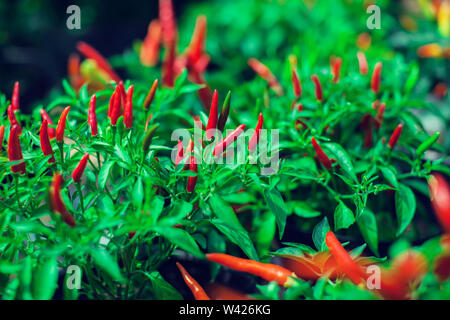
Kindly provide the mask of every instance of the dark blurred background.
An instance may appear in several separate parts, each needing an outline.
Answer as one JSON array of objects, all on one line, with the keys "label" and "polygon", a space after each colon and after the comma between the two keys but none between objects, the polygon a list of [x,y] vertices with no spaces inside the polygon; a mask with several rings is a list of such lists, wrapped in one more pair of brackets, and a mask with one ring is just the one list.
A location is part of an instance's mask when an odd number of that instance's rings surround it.
[{"label": "dark blurred background", "polygon": [[[15,81],[20,81],[21,89],[21,103],[24,112],[29,112],[35,106],[30,103],[43,99],[56,84],[60,83],[61,79],[67,75],[67,61],[69,54],[76,51],[75,46],[77,41],[82,40],[92,45],[106,57],[121,53],[132,46],[134,40],[145,36],[149,22],[158,15],[158,0],[143,1],[133,0],[122,1],[88,0],[83,1],[47,0],[1,0],[0,5],[0,92],[4,93],[9,97]],[[79,5],[81,12],[81,30],[69,30],[66,25],[67,18],[71,15],[66,12],[69,5]],[[200,1],[194,1],[172,0],[178,18],[187,4]],[[117,69],[120,75],[122,70]]]}]

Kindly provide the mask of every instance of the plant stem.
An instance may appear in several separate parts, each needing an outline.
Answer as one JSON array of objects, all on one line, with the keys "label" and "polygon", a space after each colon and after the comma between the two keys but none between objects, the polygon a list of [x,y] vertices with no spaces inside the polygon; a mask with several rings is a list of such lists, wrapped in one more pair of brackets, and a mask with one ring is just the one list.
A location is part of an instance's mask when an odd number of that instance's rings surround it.
[{"label": "plant stem", "polygon": [[84,208],[84,201],[81,187],[80,183],[75,183],[80,200],[80,205],[81,207],[83,215],[85,211]]}]

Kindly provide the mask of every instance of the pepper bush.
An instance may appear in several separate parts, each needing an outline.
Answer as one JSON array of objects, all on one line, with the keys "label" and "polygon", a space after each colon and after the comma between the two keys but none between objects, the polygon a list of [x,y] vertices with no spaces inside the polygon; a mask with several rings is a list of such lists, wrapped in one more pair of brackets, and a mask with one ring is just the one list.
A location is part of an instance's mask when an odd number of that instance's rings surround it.
[{"label": "pepper bush", "polygon": [[[338,28],[323,28],[325,9],[322,3],[288,1],[284,4],[249,1],[224,4],[224,10],[236,13],[243,6],[248,17],[227,31],[226,13],[214,20],[214,4],[201,15],[187,27],[178,29],[171,0],[160,0],[159,19],[150,23],[147,37],[108,61],[90,45],[81,41],[76,48],[83,58],[74,53],[69,59],[69,75],[43,106],[37,104],[30,115],[20,112],[20,79],[11,93],[0,94],[1,180],[0,294],[3,299],[284,299],[450,299],[449,271],[450,191],[445,178],[449,173],[445,134],[425,131],[420,114],[433,112],[445,120],[438,108],[427,100],[418,65],[383,45],[384,31],[374,33],[372,45],[360,47],[356,43],[367,18],[362,2],[353,5],[337,2],[338,12],[354,17]],[[242,161],[225,164],[205,161],[222,158],[223,154],[211,147],[219,146],[233,157],[235,141],[245,126],[253,131],[243,136],[245,153],[235,152]],[[266,146],[276,162],[269,174],[264,174],[261,149]],[[234,133],[209,139],[196,133],[215,129]],[[278,132],[278,140],[262,138],[261,129]],[[172,134],[176,129],[186,129],[189,138],[180,140]],[[293,23],[296,14],[309,17],[309,25]],[[248,284],[235,286],[227,279],[241,276]]]}]

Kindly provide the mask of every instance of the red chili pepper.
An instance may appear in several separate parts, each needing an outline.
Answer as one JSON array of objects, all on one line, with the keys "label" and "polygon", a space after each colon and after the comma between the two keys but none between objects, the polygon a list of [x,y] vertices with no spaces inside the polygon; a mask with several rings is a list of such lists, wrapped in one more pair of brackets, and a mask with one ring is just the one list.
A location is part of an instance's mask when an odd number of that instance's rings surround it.
[{"label": "red chili pepper", "polygon": [[41,126],[40,131],[40,139],[41,149],[44,155],[45,156],[52,155],[50,159],[48,161],[49,165],[51,163],[55,163],[55,159],[53,155],[53,150],[51,145],[50,142],[48,131],[48,123],[46,119],[44,119]]},{"label": "red chili pepper", "polygon": [[180,163],[183,158],[183,144],[181,140],[178,140],[177,149],[177,154],[175,162],[175,169],[179,163]]},{"label": "red chili pepper", "polygon": [[17,80],[14,85],[11,101],[11,103],[13,111],[15,111],[19,110],[19,94],[20,88],[19,83]]},{"label": "red chili pepper", "polygon": [[88,115],[88,124],[90,125],[91,129],[91,136],[96,136],[98,133],[98,127],[96,115],[96,96],[97,95],[93,94],[90,101]]},{"label": "red chili pepper", "polygon": [[49,194],[50,206],[52,211],[59,214],[63,219],[65,223],[72,227],[76,227],[76,222],[72,216],[68,211],[62,199],[61,194],[61,186],[63,182],[63,178],[59,173],[55,173],[52,182],[51,186],[49,190]]},{"label": "red chili pepper", "polygon": [[77,43],[77,48],[86,58],[94,60],[97,64],[99,68],[109,75],[111,79],[117,83],[121,80],[120,78],[113,69],[109,63],[98,51],[88,44],[82,41],[81,41]]},{"label": "red chili pepper", "polygon": [[[194,143],[193,139],[191,139],[188,144],[184,154],[183,156],[188,156],[192,153],[194,152]],[[187,161],[182,169],[185,170],[190,166],[190,161]],[[192,160],[191,157],[190,160]]]},{"label": "red chili pepper", "polygon": [[380,84],[381,78],[381,74],[382,64],[381,62],[377,62],[374,68],[372,75],[371,84],[371,88],[372,90],[376,95],[379,91]]},{"label": "red chili pepper", "polygon": [[362,75],[366,75],[368,72],[368,65],[366,57],[364,53],[360,51],[357,54],[358,61],[359,65],[359,70]]},{"label": "red chili pepper", "polygon": [[17,125],[11,127],[8,143],[8,158],[10,162],[22,160],[23,161],[17,164],[11,165],[11,171],[14,173],[20,172],[22,174],[26,174],[26,168],[22,153],[21,148],[19,137],[19,133],[20,129]]},{"label": "red chili pepper", "polygon": [[153,66],[157,64],[159,56],[159,50],[161,39],[161,26],[158,20],[154,18],[150,23],[148,27],[147,34],[142,44],[140,51],[140,59],[141,63],[145,66]]},{"label": "red chili pepper", "polygon": [[193,34],[187,52],[188,63],[189,63],[191,68],[192,68],[197,72],[203,72],[204,70],[201,66],[199,69],[198,63],[205,54],[205,48],[207,25],[207,21],[206,16],[200,14],[197,18]]},{"label": "red chili pepper", "polygon": [[133,124],[133,105],[132,101],[133,91],[133,85],[130,85],[127,92],[124,113],[124,122],[125,126],[127,129],[131,129]]},{"label": "red chili pepper", "polygon": [[319,79],[317,75],[316,76],[315,74],[311,76],[311,80],[314,82],[315,88],[315,95],[317,100],[319,101],[323,101],[323,93],[321,84]]},{"label": "red chili pepper", "polygon": [[167,46],[164,60],[162,68],[162,80],[164,85],[170,88],[174,87],[175,71],[176,47],[174,44],[173,45]]},{"label": "red chili pepper", "polygon": [[144,104],[144,108],[145,110],[149,109],[150,106],[154,99],[156,91],[158,84],[158,79],[155,79],[152,86],[145,99]]},{"label": "red chili pepper", "polygon": [[223,103],[217,126],[218,130],[222,132],[224,128],[228,118],[231,104],[231,91],[229,91]]},{"label": "red chili pepper", "polygon": [[263,115],[261,112],[259,115],[257,124],[254,132],[249,142],[248,149],[251,152],[255,150],[259,140],[260,136],[260,130],[262,129],[263,123]]},{"label": "red chili pepper", "polygon": [[261,77],[265,80],[266,80],[270,88],[276,92],[276,94],[280,96],[284,94],[283,88],[281,86],[278,81],[267,66],[262,63],[258,60],[254,58],[250,58],[248,61],[249,66]]},{"label": "red chili pepper", "polygon": [[127,94],[125,91],[125,89],[123,81],[121,79],[118,84],[118,88],[120,95],[120,114],[123,114],[123,109],[125,105],[127,96]]},{"label": "red chili pepper", "polygon": [[[195,176],[190,176],[188,177],[187,188],[187,192],[190,193],[194,191],[197,181],[197,175]],[[190,157],[189,170],[192,171],[196,173],[198,172],[197,165],[194,155]]]},{"label": "red chili pepper", "polygon": [[450,187],[447,183],[444,177],[441,174],[433,173],[428,181],[428,185],[432,204],[434,210],[441,225],[446,232],[450,233]]},{"label": "red chili pepper", "polygon": [[208,121],[206,129],[206,139],[209,140],[214,136],[217,127],[218,111],[218,95],[217,90],[214,90],[210,110]]},{"label": "red chili pepper", "polygon": [[206,285],[206,291],[208,295],[209,296],[210,296],[212,300],[255,300],[254,298],[250,297],[249,296],[234,289],[223,285],[218,283],[210,283]]},{"label": "red chili pepper", "polygon": [[57,125],[56,132],[56,140],[59,142],[63,142],[65,127],[67,116],[70,110],[70,106],[67,106],[62,112]]},{"label": "red chili pepper", "polygon": [[379,107],[377,115],[376,115],[374,124],[377,129],[380,129],[382,124],[385,110],[386,105],[383,101],[383,103],[381,103],[380,107]]},{"label": "red chili pepper", "polygon": [[391,149],[393,149],[397,143],[402,131],[403,125],[401,124],[399,124],[394,131],[390,138],[388,143],[388,147]]},{"label": "red chili pepper", "polygon": [[338,57],[334,59],[333,64],[332,72],[333,76],[333,83],[338,83],[340,79],[340,71],[342,63],[342,59],[339,57]]},{"label": "red chili pepper", "polygon": [[68,74],[72,87],[74,87],[77,91],[81,88],[84,83],[84,79],[80,71],[80,58],[78,54],[73,53],[69,55],[67,69],[68,70]]},{"label": "red chili pepper", "polygon": [[6,126],[2,125],[0,127],[0,151],[2,150],[3,146],[3,141],[4,137],[5,127]]},{"label": "red chili pepper", "polygon": [[120,107],[121,101],[121,95],[118,86],[116,86],[116,89],[112,96],[110,100],[110,115],[111,125],[115,126],[117,123],[118,118],[121,116],[121,105]]},{"label": "red chili pepper", "polygon": [[162,31],[162,38],[165,44],[170,46],[174,44],[176,40],[177,36],[177,28],[173,6],[171,0],[159,0],[159,20],[161,25]]},{"label": "red chili pepper", "polygon": [[[41,109],[40,112],[41,116],[43,120],[46,120],[49,125],[53,125],[53,123],[50,117],[46,111],[44,110],[46,109]],[[56,137],[56,129],[52,127],[48,127],[48,134],[50,139],[52,139]]]},{"label": "red chili pepper", "polygon": [[280,285],[286,287],[292,286],[295,282],[292,278],[296,277],[295,273],[287,269],[277,265],[268,263],[263,263],[253,260],[240,258],[225,254],[219,253],[211,253],[205,255],[209,261],[215,262],[228,267],[234,270],[240,271],[256,275],[270,282],[275,282]]},{"label": "red chili pepper", "polygon": [[23,130],[16,118],[15,112],[13,109],[12,105],[9,105],[7,109],[8,116],[10,123],[11,127],[16,126],[14,125],[18,126],[19,134],[20,136]]},{"label": "red chili pepper", "polygon": [[87,153],[85,153],[79,162],[76,168],[73,170],[72,175],[73,180],[75,183],[79,183],[82,176],[87,165],[87,162],[89,158],[89,154]]},{"label": "red chili pepper", "polygon": [[245,129],[245,124],[240,124],[237,128],[221,141],[216,145],[213,151],[213,155],[219,156],[220,155],[226,150],[228,146],[232,144],[237,137],[242,134],[244,129]]},{"label": "red chili pepper", "polygon": [[295,68],[292,68],[292,74],[291,79],[293,87],[293,91],[295,96],[297,99],[301,98],[302,92],[301,83],[297,72]]},{"label": "red chili pepper", "polygon": [[332,231],[328,231],[326,235],[325,242],[331,253],[335,259],[338,266],[341,272],[345,273],[350,280],[357,285],[361,283],[365,276],[363,271],[359,265],[357,264],[343,247]]},{"label": "red chili pepper", "polygon": [[311,139],[311,141],[313,146],[318,157],[320,162],[324,165],[326,169],[330,170],[332,167],[332,163],[328,156],[327,156],[323,150],[317,142],[313,136]]},{"label": "red chili pepper", "polygon": [[176,262],[176,265],[182,275],[184,281],[191,291],[194,296],[195,300],[211,300],[204,290],[200,285],[186,270],[180,263]]}]

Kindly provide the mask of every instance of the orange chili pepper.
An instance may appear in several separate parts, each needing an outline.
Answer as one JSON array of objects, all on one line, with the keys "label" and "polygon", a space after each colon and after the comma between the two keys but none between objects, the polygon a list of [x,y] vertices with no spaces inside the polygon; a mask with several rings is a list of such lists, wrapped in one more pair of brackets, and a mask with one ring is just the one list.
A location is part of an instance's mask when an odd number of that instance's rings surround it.
[{"label": "orange chili pepper", "polygon": [[191,291],[194,296],[195,300],[211,300],[204,290],[200,285],[186,270],[180,263],[176,262],[176,265],[182,275],[184,281]]}]

